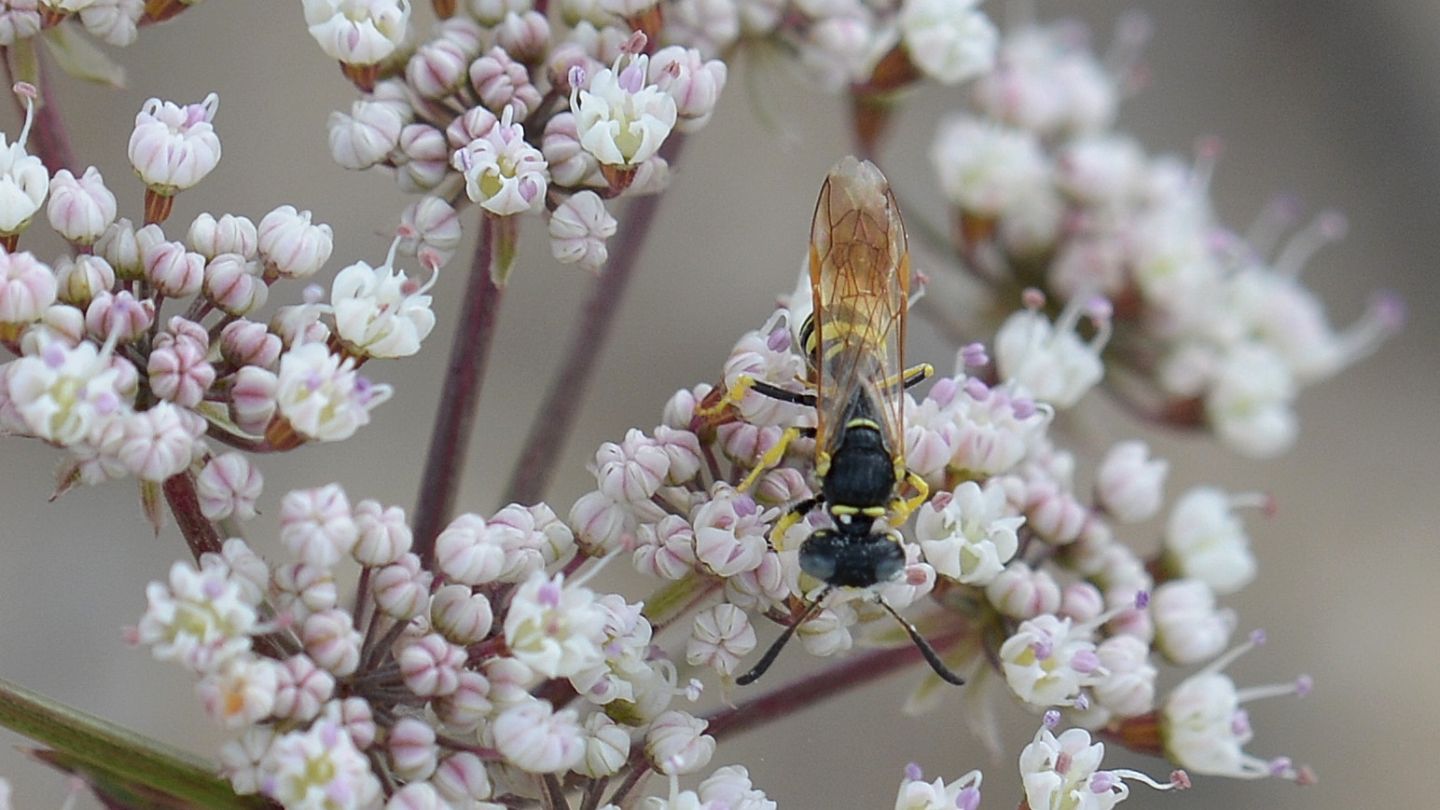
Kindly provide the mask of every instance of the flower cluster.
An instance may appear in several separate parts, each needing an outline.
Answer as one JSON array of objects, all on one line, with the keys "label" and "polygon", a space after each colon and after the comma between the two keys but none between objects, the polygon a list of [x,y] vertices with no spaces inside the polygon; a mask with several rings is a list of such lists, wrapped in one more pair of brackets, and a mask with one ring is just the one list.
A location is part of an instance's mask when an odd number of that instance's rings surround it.
[{"label": "flower cluster", "polygon": [[462,195],[494,218],[544,212],[555,259],[597,271],[607,259],[606,241],[618,227],[605,202],[610,198],[658,192],[667,183],[669,164],[660,147],[668,141],[701,128],[710,118],[729,74],[725,63],[715,58],[745,41],[782,43],[819,82],[834,91],[852,85],[876,99],[922,77],[955,84],[991,68],[999,34],[971,0],[908,0],[902,3],[803,3],[788,11],[773,3],[634,0],[610,0],[533,4],[528,0],[439,4],[444,19],[419,44],[407,44],[408,0],[305,0],[306,21],[314,38],[365,94],[346,112],[333,113],[328,126],[334,160],[348,169],[388,168],[404,189],[460,204]]},{"label": "flower cluster", "polygon": [[[288,807],[374,808],[500,807],[569,785],[598,801],[612,775],[651,770],[672,776],[672,807],[688,807],[682,794],[759,810],[774,807],[737,766],[720,768],[699,784],[698,793],[679,792],[675,777],[705,770],[716,747],[704,721],[672,706],[676,695],[694,694],[694,687],[677,683],[677,667],[651,646],[652,627],[637,603],[591,589],[574,572],[580,563],[572,530],[545,505],[510,505],[491,516],[461,515],[438,537],[432,560],[419,557],[403,510],[368,500],[352,504],[338,484],[285,494],[280,506],[280,540],[291,557],[282,563],[267,563],[239,536],[225,541],[221,550],[172,566],[168,581],[149,585],[146,610],[132,634],[134,641],[195,674],[200,702],[212,719],[236,735],[221,753],[224,774],[240,794],[260,793]],[[242,521],[253,515],[260,488],[239,456],[223,474],[206,475],[205,497]],[[339,593],[346,563],[360,566],[358,599],[347,605]],[[623,802],[628,787],[609,797]]]},{"label": "flower cluster", "polygon": [[[93,69],[97,63],[93,45],[83,41],[76,43],[82,34],[115,46],[129,46],[137,40],[138,28],[167,20],[196,4],[201,0],[10,0],[0,6],[0,46],[9,47],[37,37],[48,29],[63,26],[64,35],[47,37],[47,44],[69,54],[85,54],[85,68]],[[71,59],[60,59],[67,69],[80,64]],[[107,80],[118,80],[121,75],[117,72],[106,75]]]},{"label": "flower cluster", "polygon": [[[1128,735],[1134,746],[1197,772],[1251,777],[1259,760],[1240,752],[1249,730],[1226,732],[1220,721],[1177,719],[1200,711],[1190,691],[1205,690],[1215,716],[1216,688],[1229,683],[1230,718],[1238,706],[1233,685],[1207,668],[1166,697],[1157,695],[1158,665],[1214,662],[1230,642],[1236,617],[1215,601],[1251,582],[1256,568],[1238,509],[1266,501],[1206,487],[1186,492],[1170,509],[1162,550],[1147,553],[1119,539],[1165,513],[1164,485],[1168,466],[1139,441],[1116,444],[1080,486],[1080,464],[1051,431],[1053,406],[1036,400],[977,344],[965,347],[955,374],[938,379],[921,400],[904,394],[906,465],[935,493],[915,513],[913,525],[895,525],[905,564],[893,579],[866,590],[827,591],[800,566],[808,537],[833,519],[823,508],[810,508],[794,524],[779,518],[795,505],[815,503],[814,443],[796,439],[780,457],[774,449],[786,429],[813,423],[813,410],[753,390],[757,382],[803,394],[807,387],[797,328],[811,302],[799,292],[764,327],[741,338],[730,355],[721,389],[704,386],[677,393],[651,436],[632,430],[621,443],[602,445],[594,461],[596,489],[578,500],[570,514],[579,544],[594,556],[624,550],[641,573],[682,583],[696,609],[685,654],[690,665],[712,669],[728,689],[756,646],[755,616],[797,625],[795,635],[811,653],[828,658],[855,645],[904,643],[880,602],[920,613],[914,623],[936,639],[950,668],[991,681],[982,671],[990,668],[1017,701],[1038,713],[1058,709],[1078,729],[1151,729],[1149,743],[1137,731]],[[910,701],[911,711],[933,711],[951,687],[931,676]],[[1264,772],[1302,779],[1300,769],[1267,767]],[[1228,760],[1208,749],[1229,745]],[[1206,722],[1205,735],[1185,729]]]},{"label": "flower cluster", "polygon": [[[255,319],[277,281],[312,279],[328,261],[333,248],[330,226],[312,222],[311,214],[282,204],[255,222],[243,215],[200,213],[175,240],[164,229],[176,194],[202,180],[220,160],[220,141],[211,124],[219,102],[213,94],[200,104],[181,105],[151,98],[139,114],[129,142],[130,161],[146,186],[145,225],[118,216],[117,198],[93,166],[78,177],[64,169],[51,176],[25,149],[27,130],[5,152],[9,165],[0,178],[0,213],[6,242],[0,249],[0,344],[16,357],[0,365],[0,431],[38,438],[68,450],[72,458],[60,475],[60,489],[131,475],[153,487],[176,475],[199,472],[202,480],[242,481],[252,473],[212,453],[209,440],[260,452],[292,448],[306,441],[331,441],[350,437],[392,392],[360,375],[356,367],[370,358],[412,355],[435,324],[427,289],[393,267],[395,248],[378,269],[360,261],[336,274],[328,300],[318,285],[305,288],[303,303],[279,307],[268,322]],[[16,244],[43,204],[46,222],[69,243],[71,253],[46,262]]]},{"label": "flower cluster", "polygon": [[[1243,237],[1222,226],[1211,209],[1207,186],[1216,152],[1208,142],[1194,166],[1151,154],[1113,125],[1137,45],[1136,25],[1125,26],[1113,53],[1102,60],[1085,48],[1083,32],[1064,24],[1023,26],[1009,34],[1000,46],[996,68],[976,81],[971,106],[942,122],[930,152],[935,174],[953,213],[953,249],[971,272],[1006,296],[1025,286],[1045,291],[1057,312],[1102,296],[1114,305],[1113,333],[1103,357],[1116,371],[1110,383],[1126,400],[1153,419],[1171,424],[1208,427],[1232,449],[1251,456],[1271,456],[1289,448],[1297,431],[1292,402],[1301,387],[1334,375],[1371,350],[1398,326],[1402,314],[1392,296],[1378,296],[1367,315],[1345,331],[1332,327],[1317,296],[1301,282],[1301,269],[1317,249],[1343,233],[1343,219],[1326,212],[1281,245],[1281,236],[1295,213],[1291,204],[1276,205]],[[1001,369],[1059,408],[1074,401],[1067,389],[1045,397],[1039,387],[1067,388],[1067,372],[1085,372],[1072,360],[1077,342],[1065,327],[1052,332],[1019,315],[1010,351],[1004,336],[996,340]]]}]

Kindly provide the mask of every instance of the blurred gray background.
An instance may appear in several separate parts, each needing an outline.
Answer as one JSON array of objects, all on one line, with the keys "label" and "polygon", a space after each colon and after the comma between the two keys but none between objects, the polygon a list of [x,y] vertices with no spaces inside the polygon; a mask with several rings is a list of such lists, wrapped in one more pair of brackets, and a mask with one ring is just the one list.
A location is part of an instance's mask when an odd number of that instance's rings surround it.
[{"label": "blurred gray background", "polygon": [[[1234,599],[1243,628],[1264,625],[1271,642],[1231,670],[1242,685],[1280,681],[1308,671],[1318,684],[1312,697],[1254,704],[1255,754],[1289,754],[1318,770],[1317,788],[1203,778],[1184,796],[1133,795],[1134,806],[1336,808],[1415,804],[1433,791],[1440,659],[1440,561],[1437,438],[1437,259],[1440,255],[1440,5],[1433,0],[1212,0],[1202,2],[1036,2],[1042,17],[1075,12],[1091,22],[1103,44],[1119,12],[1138,7],[1154,15],[1155,35],[1146,55],[1153,82],[1122,109],[1122,124],[1153,150],[1191,154],[1197,135],[1221,135],[1226,146],[1213,185],[1222,220],[1242,229],[1276,192],[1295,192],[1311,210],[1335,206],[1350,215],[1349,238],[1314,259],[1307,274],[1341,324],[1361,312],[1370,289],[1395,288],[1410,302],[1411,324],[1380,355],[1301,398],[1302,438],[1292,454],[1266,463],[1239,460],[1203,441],[1146,434],[1173,460],[1171,493],[1201,481],[1274,492],[1281,508],[1273,519],[1249,521],[1262,564],[1258,582]],[[783,123],[799,143],[788,145],[756,119],[742,76],[735,75],[712,125],[689,143],[551,496],[561,515],[591,481],[583,469],[598,443],[653,424],[672,390],[715,377],[736,335],[760,322],[794,277],[819,179],[849,145],[841,105],[774,76],[759,80],[767,110],[805,111]],[[203,210],[260,216],[281,202],[307,208],[336,229],[335,269],[355,260],[380,261],[405,198],[385,176],[343,172],[328,159],[324,123],[331,109],[347,108],[355,94],[305,33],[298,4],[210,1],[115,54],[131,73],[121,92],[64,83],[58,89],[81,162],[97,164],[122,199],[122,213],[139,219],[139,190],[124,160],[131,119],[149,95],[190,102],[218,90],[224,157],[212,178],[180,198],[174,218],[182,224]],[[189,676],[121,643],[120,633],[144,608],[143,588],[184,552],[173,527],[153,538],[139,513],[132,482],[82,490],[48,504],[58,453],[33,441],[0,440],[0,675],[207,756],[221,739],[200,713]],[[985,768],[985,807],[1014,807],[1020,793],[1013,757],[1035,729],[1034,719],[1005,707],[1007,761],[990,763],[965,730],[958,699],[923,720],[900,717],[897,707],[916,677],[906,674],[723,745],[713,764],[740,763],[785,808],[890,807],[905,762],[917,760],[931,777]],[[591,280],[582,271],[553,264],[533,220],[504,307],[465,480],[462,508],[491,512]],[[416,361],[375,363],[366,370],[399,391],[355,440],[264,460],[269,506],[287,489],[339,480],[358,498],[411,505],[462,280],[453,268],[438,288],[440,326]],[[956,99],[933,91],[910,104],[885,155],[888,172],[910,201],[937,206],[924,156],[935,121]],[[0,731],[0,772],[15,783],[17,809],[59,807],[62,780],[15,750],[24,741]],[[1089,418],[1100,440],[1111,441],[1137,432],[1099,402]],[[797,650],[785,657],[775,682],[817,665]],[[918,327],[911,352],[923,357],[935,338]],[[1163,775],[1163,763],[1112,758]],[[18,123],[7,103],[2,127],[13,136]]]}]

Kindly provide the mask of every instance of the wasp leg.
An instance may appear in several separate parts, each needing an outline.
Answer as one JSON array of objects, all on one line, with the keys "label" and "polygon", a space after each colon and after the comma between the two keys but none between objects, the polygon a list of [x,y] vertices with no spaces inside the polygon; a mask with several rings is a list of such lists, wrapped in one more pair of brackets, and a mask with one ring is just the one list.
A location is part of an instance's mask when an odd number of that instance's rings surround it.
[{"label": "wasp leg", "polygon": [[814,407],[817,399],[813,393],[797,392],[785,389],[757,380],[751,380],[749,384],[750,390],[772,399],[793,404],[809,407]]},{"label": "wasp leg", "polygon": [[798,437],[813,438],[816,430],[812,427],[790,427],[785,429],[777,443],[765,453],[744,480],[738,485],[737,489],[743,492],[749,490],[764,472],[778,465],[783,458],[790,444]]},{"label": "wasp leg", "polygon": [[943,680],[954,685],[964,685],[964,679],[957,675],[945,665],[936,651],[911,623],[902,616],[890,605],[883,599],[877,596],[876,601],[900,623],[936,674]]},{"label": "wasp leg", "polygon": [[934,370],[933,366],[927,363],[922,363],[904,371],[902,378],[902,385],[904,389],[908,389],[920,383],[934,374]]},{"label": "wasp leg", "polygon": [[814,394],[790,391],[756,379],[748,375],[742,374],[737,377],[735,384],[729,387],[721,398],[711,406],[696,408],[696,415],[702,417],[710,417],[721,413],[725,408],[738,405],[751,390],[764,396],[780,401],[814,408],[816,401]]},{"label": "wasp leg", "polygon": [[755,681],[765,673],[778,656],[780,652],[801,625],[819,611],[825,598],[834,587],[828,585],[811,605],[793,623],[789,625],[777,640],[769,647],[760,660],[753,668],[736,679],[736,683],[740,685],[747,685]]},{"label": "wasp leg", "polygon": [[903,480],[907,482],[916,490],[916,494],[908,499],[896,498],[889,506],[888,510],[894,519],[895,525],[903,524],[910,514],[919,507],[929,498],[930,490],[928,483],[917,474],[906,469],[903,473]]},{"label": "wasp leg", "polygon": [[789,529],[803,518],[811,511],[825,501],[822,494],[798,502],[784,515],[776,523],[771,532],[771,545],[778,550],[780,546],[778,541],[782,541]]}]

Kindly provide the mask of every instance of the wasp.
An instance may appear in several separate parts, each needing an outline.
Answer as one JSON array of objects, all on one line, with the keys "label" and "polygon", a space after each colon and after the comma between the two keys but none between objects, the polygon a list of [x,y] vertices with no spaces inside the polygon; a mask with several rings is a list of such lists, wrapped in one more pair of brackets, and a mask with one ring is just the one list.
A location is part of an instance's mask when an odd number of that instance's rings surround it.
[{"label": "wasp", "polygon": [[[780,463],[791,441],[806,435],[815,441],[815,471],[821,483],[819,494],[795,504],[777,524],[773,536],[779,538],[814,509],[824,507],[834,526],[814,531],[799,548],[801,570],[824,583],[826,587],[737,683],[750,684],[765,672],[800,625],[812,617],[835,588],[869,588],[895,579],[905,567],[905,554],[896,529],[929,495],[925,481],[905,467],[903,391],[934,372],[927,364],[902,372],[911,274],[906,233],[895,196],[876,165],[847,156],[831,169],[820,191],[811,228],[809,270],[813,308],[798,332],[810,375],[807,392],[794,391],[743,378],[727,398],[735,402],[748,391],[815,409],[815,427],[788,429],[740,486],[746,490],[763,471]],[[963,684],[912,624],[876,594],[875,598],[905,629],[936,673],[949,683]],[[901,493],[907,485],[916,494],[906,499]]]}]

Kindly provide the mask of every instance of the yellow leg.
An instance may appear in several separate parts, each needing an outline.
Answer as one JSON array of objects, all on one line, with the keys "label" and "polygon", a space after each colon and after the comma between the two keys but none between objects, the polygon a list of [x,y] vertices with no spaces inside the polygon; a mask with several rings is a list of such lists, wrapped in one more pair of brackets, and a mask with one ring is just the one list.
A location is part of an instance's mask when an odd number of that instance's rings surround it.
[{"label": "yellow leg", "polygon": [[790,528],[802,519],[805,515],[791,510],[781,517],[776,523],[772,530],[771,537],[771,547],[777,550],[783,550],[782,543]]},{"label": "yellow leg", "polygon": [[889,510],[896,526],[902,525],[913,511],[918,508],[928,499],[930,492],[929,486],[925,480],[912,471],[906,470],[903,477],[916,491],[916,495],[908,499],[897,499],[891,503]]},{"label": "yellow leg", "polygon": [[898,385],[906,389],[923,381],[934,375],[934,367],[927,363],[922,363],[905,370],[899,375],[898,380],[895,376],[887,377],[884,383],[884,388],[888,389]]},{"label": "yellow leg", "polygon": [[743,492],[748,490],[764,472],[777,466],[783,458],[789,446],[794,439],[801,435],[801,428],[790,427],[785,429],[777,443],[764,454],[757,464],[739,485],[738,489]]},{"label": "yellow leg", "polygon": [[709,417],[717,415],[729,406],[737,405],[742,401],[753,385],[756,380],[748,375],[740,375],[736,380],[735,384],[727,389],[725,395],[712,406],[708,407],[697,407],[695,414],[701,417]]}]

